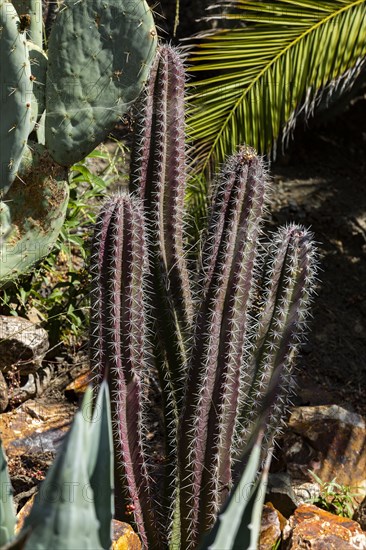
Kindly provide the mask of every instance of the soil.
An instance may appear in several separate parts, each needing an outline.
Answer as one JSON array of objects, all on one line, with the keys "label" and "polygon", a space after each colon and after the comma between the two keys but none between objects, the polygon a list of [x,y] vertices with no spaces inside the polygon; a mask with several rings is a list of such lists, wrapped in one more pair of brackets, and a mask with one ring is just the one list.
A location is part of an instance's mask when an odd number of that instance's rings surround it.
[{"label": "soil", "polygon": [[295,404],[310,405],[334,403],[366,416],[366,181],[366,96],[361,95],[339,116],[323,124],[313,125],[308,130],[298,129],[289,152],[270,167],[273,177],[273,203],[269,228],[294,221],[312,229],[319,248],[320,256],[318,291],[313,304],[313,316],[307,341],[302,349],[297,376],[298,388]]}]

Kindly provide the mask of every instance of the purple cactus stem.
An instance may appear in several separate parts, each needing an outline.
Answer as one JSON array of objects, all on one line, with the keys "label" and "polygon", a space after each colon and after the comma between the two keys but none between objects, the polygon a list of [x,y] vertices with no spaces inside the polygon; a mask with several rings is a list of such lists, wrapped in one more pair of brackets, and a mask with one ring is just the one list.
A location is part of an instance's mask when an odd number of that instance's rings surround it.
[{"label": "purple cactus stem", "polygon": [[[123,476],[119,490],[123,503],[131,510],[144,546],[148,549],[180,548],[197,549],[204,534],[211,528],[233,485],[245,467],[245,448],[251,445],[259,430],[265,429],[264,447],[269,450],[279,429],[288,401],[288,392],[298,341],[305,328],[307,311],[316,273],[316,255],[311,233],[293,224],[278,231],[270,243],[268,259],[262,236],[262,226],[269,178],[264,161],[249,146],[243,146],[226,162],[214,185],[206,232],[200,237],[198,262],[186,263],[185,188],[187,178],[184,117],[184,69],[178,52],[170,46],[160,46],[145,92],[136,114],[137,132],[131,160],[130,195],[123,194],[113,198],[103,208],[96,225],[91,266],[93,278],[91,328],[91,362],[97,378],[108,377],[115,411],[117,449]],[[152,381],[153,372],[158,382],[155,389],[161,399],[161,419],[158,432],[163,465],[157,466],[149,452],[147,432],[150,426],[148,392],[143,389],[143,380]]]},{"label": "purple cactus stem", "polygon": [[133,515],[142,541],[145,545],[154,532],[157,537],[156,522],[151,504],[153,490],[148,470],[143,439],[146,434],[146,426],[143,418],[144,402],[143,380],[147,373],[146,358],[147,352],[146,347],[147,337],[145,283],[148,271],[147,249],[141,201],[126,194],[120,194],[109,200],[103,208],[96,223],[91,260],[91,271],[93,275],[91,330],[90,338],[91,360],[92,366],[98,378],[105,377],[109,380],[112,396],[112,409],[117,445],[116,452],[123,482],[122,488],[117,485],[119,508],[133,509]]}]

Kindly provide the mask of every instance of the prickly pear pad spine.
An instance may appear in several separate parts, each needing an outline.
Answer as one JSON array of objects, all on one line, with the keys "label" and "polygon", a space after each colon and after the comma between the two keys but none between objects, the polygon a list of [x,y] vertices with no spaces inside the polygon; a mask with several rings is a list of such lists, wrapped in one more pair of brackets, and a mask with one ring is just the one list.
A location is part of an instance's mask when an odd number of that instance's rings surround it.
[{"label": "prickly pear pad spine", "polygon": [[205,241],[202,247],[202,269],[201,274],[203,293],[201,306],[196,319],[194,341],[189,366],[185,403],[180,435],[181,478],[188,477],[189,483],[185,482],[181,501],[182,537],[190,537],[183,543],[195,547],[203,531],[209,528],[215,513],[226,494],[231,480],[231,442],[238,405],[240,381],[245,366],[242,360],[247,328],[247,313],[252,297],[258,242],[264,205],[267,179],[264,165],[252,149],[244,147],[227,162],[218,181]]},{"label": "prickly pear pad spine", "polygon": [[0,199],[7,192],[15,178],[25,149],[30,128],[32,88],[31,72],[25,34],[21,31],[19,26],[20,22],[15,9],[10,1],[0,1],[0,53],[1,57],[0,70],[1,105],[0,128]]},{"label": "prickly pear pad spine", "polygon": [[113,396],[112,407],[115,423],[116,449],[118,461],[121,466],[122,485],[115,487],[119,506],[125,508],[126,513],[132,512],[142,540],[146,546],[148,540],[156,540],[158,536],[157,524],[152,503],[152,490],[146,464],[145,450],[142,441],[145,432],[143,418],[144,401],[143,380],[147,373],[146,355],[147,331],[146,326],[145,281],[148,267],[142,208],[138,200],[132,199],[125,193],[110,200],[103,208],[97,221],[92,250],[91,267],[94,283],[92,291],[91,338],[91,362],[96,375],[109,378]]},{"label": "prickly pear pad spine", "polygon": [[251,331],[254,336],[254,344],[248,354],[248,376],[243,382],[241,390],[241,401],[237,427],[237,439],[234,445],[236,457],[243,450],[249,438],[255,421],[261,411],[273,379],[277,379],[276,390],[268,413],[267,444],[271,445],[275,436],[282,426],[281,420],[284,416],[291,389],[291,378],[299,344],[305,329],[312,295],[314,291],[317,268],[317,255],[310,232],[294,223],[281,229],[274,235],[266,264],[267,268],[265,278],[267,282],[262,301],[258,306],[259,312]]},{"label": "prickly pear pad spine", "polygon": [[68,0],[58,14],[52,28],[49,41],[46,93],[46,145],[54,159],[61,165],[70,165],[82,159],[105,139],[123,114],[128,110],[139,95],[147,79],[150,67],[155,55],[157,43],[157,35],[151,10],[145,0]]}]

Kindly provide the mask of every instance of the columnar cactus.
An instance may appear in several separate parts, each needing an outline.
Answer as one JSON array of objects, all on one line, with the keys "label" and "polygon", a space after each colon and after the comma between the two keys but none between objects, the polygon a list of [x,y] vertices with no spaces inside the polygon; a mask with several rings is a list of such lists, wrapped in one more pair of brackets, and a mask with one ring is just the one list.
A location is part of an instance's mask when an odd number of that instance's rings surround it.
[{"label": "columnar cactus", "polygon": [[139,201],[130,199],[127,195],[122,195],[107,203],[101,213],[95,229],[95,240],[99,243],[96,248],[92,271],[93,279],[92,302],[99,305],[92,310],[91,323],[92,347],[92,365],[98,373],[100,364],[104,365],[106,374],[112,393],[118,395],[118,402],[113,401],[115,420],[118,424],[118,453],[123,457],[120,466],[123,475],[128,482],[130,494],[125,494],[126,500],[118,503],[118,507],[123,507],[128,511],[128,506],[133,503],[134,515],[141,537],[146,545],[149,533],[154,533],[157,523],[153,506],[144,451],[143,438],[146,432],[142,417],[145,402],[143,387],[144,378],[147,371],[147,339],[146,314],[144,300],[147,266],[147,248],[144,227],[142,206]]},{"label": "columnar cactus", "polygon": [[[105,139],[116,123],[135,101],[145,84],[157,45],[157,35],[151,10],[145,0],[70,0],[64,3],[53,24],[46,53],[42,48],[42,0],[0,0],[0,62],[1,105],[0,128],[1,153],[0,196],[0,249],[1,261],[0,284],[10,280],[26,270],[38,259],[45,255],[55,242],[65,216],[68,198],[67,175],[65,168],[82,159]],[[34,181],[37,177],[40,183],[36,193],[44,208],[42,212],[29,206],[35,201]],[[19,198],[19,181],[22,185],[22,192]],[[58,179],[62,171],[64,184]],[[27,204],[27,210],[22,210],[22,203]],[[40,153],[40,144],[45,149]],[[5,215],[6,224],[1,223]],[[40,180],[39,173],[45,176]]]},{"label": "columnar cactus", "polygon": [[[108,377],[113,386],[116,443],[120,456],[123,491],[117,492],[117,497],[134,520],[146,548],[195,548],[212,527],[216,517],[245,467],[245,449],[258,439],[258,430],[266,424],[263,448],[269,450],[283,420],[297,345],[304,328],[309,299],[314,285],[315,253],[310,234],[301,227],[290,225],[278,231],[266,246],[261,230],[268,178],[264,163],[250,147],[242,146],[228,161],[214,184],[207,227],[200,244],[198,261],[187,263],[184,242],[184,193],[186,177],[184,134],[184,70],[178,53],[170,46],[162,46],[152,69],[146,93],[138,110],[135,146],[132,156],[130,193],[111,198],[100,214],[95,233],[91,266],[93,275],[91,347],[92,363],[97,377]],[[142,388],[143,381],[151,381],[158,371],[163,413],[162,440],[157,447],[162,453],[162,465],[154,465],[146,435],[149,429],[149,403]]]}]

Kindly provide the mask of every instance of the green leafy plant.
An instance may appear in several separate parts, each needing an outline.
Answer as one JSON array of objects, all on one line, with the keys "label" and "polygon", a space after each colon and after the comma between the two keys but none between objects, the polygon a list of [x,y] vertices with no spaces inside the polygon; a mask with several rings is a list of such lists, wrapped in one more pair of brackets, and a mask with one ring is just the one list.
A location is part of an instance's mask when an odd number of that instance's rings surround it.
[{"label": "green leafy plant", "polygon": [[92,389],[88,389],[84,397],[81,409],[75,416],[72,426],[64,441],[58,454],[45,479],[40,486],[31,510],[19,534],[15,537],[14,532],[16,520],[9,476],[7,470],[6,461],[1,445],[0,450],[0,539],[1,547],[6,549],[45,550],[63,548],[69,550],[80,548],[94,550],[109,549],[111,545],[113,506],[113,448],[109,397],[107,385],[102,384],[92,413]]},{"label": "green leafy plant", "polygon": [[[62,343],[68,347],[78,345],[88,337],[85,328],[88,324],[90,274],[86,268],[90,251],[90,237],[100,202],[106,195],[108,186],[115,185],[118,177],[119,186],[123,180],[118,170],[124,166],[126,157],[126,147],[116,140],[111,153],[105,148],[94,151],[84,160],[72,166],[70,170],[70,194],[65,221],[52,251],[29,275],[0,290],[0,313],[7,315],[18,315],[26,317],[35,313],[48,332],[51,346],[58,346]],[[96,175],[94,166],[96,162],[103,164]]]},{"label": "green leafy plant", "polygon": [[0,5],[0,45],[1,49],[0,82],[2,87],[0,129],[1,152],[0,197],[0,282],[2,286],[28,270],[36,262],[48,254],[56,240],[65,218],[69,195],[68,178],[68,167],[80,161],[105,139],[118,121],[129,109],[140,93],[146,80],[157,46],[157,35],[151,10],[145,0],[74,0],[64,2],[53,23],[47,46],[47,52],[43,50],[42,5],[41,0],[1,0]]},{"label": "green leafy plant", "polygon": [[322,481],[314,472],[310,471],[309,472],[319,486],[320,492],[319,496],[308,501],[325,510],[334,514],[349,518],[353,518],[355,502],[353,498],[359,496],[357,489],[346,485],[337,483],[335,478],[328,482]]},{"label": "green leafy plant", "polygon": [[[91,259],[92,286],[91,301],[91,362],[97,381],[107,377],[111,388],[113,417],[115,421],[115,449],[119,475],[116,485],[116,504],[118,516],[133,519],[145,548],[196,548],[213,527],[220,510],[218,529],[213,533],[220,547],[229,516],[234,522],[227,547],[253,548],[259,531],[260,508],[259,483],[265,483],[265,472],[256,483],[261,441],[263,453],[269,451],[280,428],[286,407],[291,375],[314,284],[316,253],[309,232],[293,224],[281,229],[266,244],[261,237],[261,226],[266,199],[268,177],[264,162],[251,147],[242,146],[226,162],[214,183],[206,229],[199,244],[199,256],[193,261],[187,262],[185,242],[185,197],[186,175],[184,104],[184,69],[178,53],[170,46],[161,46],[151,72],[146,92],[136,110],[135,142],[131,154],[130,191],[113,196],[103,207],[96,223]],[[160,403],[161,413],[155,450],[148,441],[155,403]],[[236,502],[232,500],[222,509],[233,487],[237,487]],[[244,497],[240,478],[249,491]],[[151,388],[155,388],[155,398],[151,399]]]},{"label": "green leafy plant", "polygon": [[194,47],[190,57],[190,73],[204,73],[203,77],[190,83],[193,87],[190,98],[192,106],[188,120],[189,134],[195,145],[194,168],[198,174],[217,168],[235,149],[237,143],[249,143],[261,153],[275,153],[278,140],[287,141],[292,132],[298,117],[310,118],[320,101],[326,102],[350,88],[365,66],[366,46],[366,0],[337,0],[330,2],[314,2],[310,0],[283,0],[272,2],[253,0],[223,0],[210,11],[208,19],[215,20],[220,28],[220,23],[229,22],[232,28],[214,31],[202,35],[193,41]]}]

